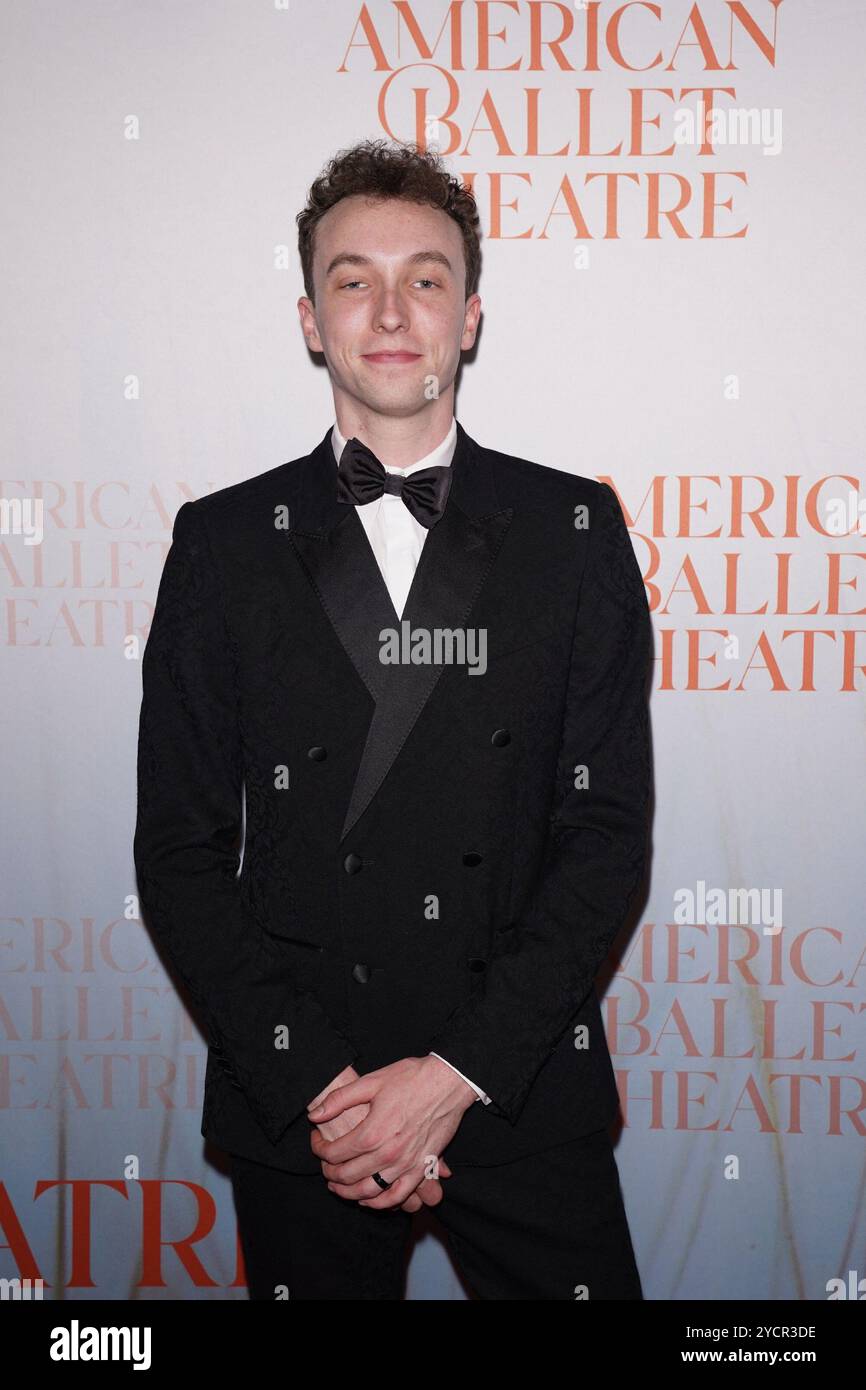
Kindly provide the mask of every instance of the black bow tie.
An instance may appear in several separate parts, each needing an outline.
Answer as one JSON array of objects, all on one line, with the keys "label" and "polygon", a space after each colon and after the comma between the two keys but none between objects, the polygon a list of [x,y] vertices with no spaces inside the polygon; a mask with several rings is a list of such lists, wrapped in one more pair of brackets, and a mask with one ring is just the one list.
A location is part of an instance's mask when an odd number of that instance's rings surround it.
[{"label": "black bow tie", "polygon": [[365,505],[386,493],[400,496],[410,512],[421,525],[429,529],[440,520],[444,512],[453,475],[451,466],[437,465],[418,470],[407,477],[388,473],[373,452],[354,436],[347,441],[340,458],[338,470],[338,501],[354,505]]}]

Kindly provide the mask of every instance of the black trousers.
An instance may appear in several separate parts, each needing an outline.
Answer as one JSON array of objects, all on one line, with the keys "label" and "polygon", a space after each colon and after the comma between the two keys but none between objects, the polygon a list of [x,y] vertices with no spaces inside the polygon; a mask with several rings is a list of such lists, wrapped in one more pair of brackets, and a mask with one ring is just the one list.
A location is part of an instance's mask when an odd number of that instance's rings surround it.
[{"label": "black trousers", "polygon": [[[602,1130],[508,1164],[490,1167],[450,1164],[454,1175],[442,1179],[443,1201],[429,1210],[444,1232],[458,1271],[479,1299],[562,1300],[641,1300],[642,1291],[621,1194],[618,1172],[608,1131]],[[249,1291],[252,1300],[401,1300],[404,1296],[406,1255],[413,1216],[399,1209],[368,1209],[328,1191],[323,1174],[292,1174],[232,1155],[232,1185]]]}]

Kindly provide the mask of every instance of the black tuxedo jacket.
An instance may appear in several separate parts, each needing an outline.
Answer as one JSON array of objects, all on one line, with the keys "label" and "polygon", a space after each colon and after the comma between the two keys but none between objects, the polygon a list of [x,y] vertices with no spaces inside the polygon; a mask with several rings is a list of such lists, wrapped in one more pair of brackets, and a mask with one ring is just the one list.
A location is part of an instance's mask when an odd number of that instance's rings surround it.
[{"label": "black tuxedo jacket", "polygon": [[435,1050],[486,1091],[494,1103],[469,1107],[445,1157],[475,1164],[498,1164],[602,1127],[617,1113],[617,1092],[593,982],[644,874],[650,770],[647,692],[651,629],[644,586],[619,504],[609,486],[481,447],[458,424],[451,491],[443,517],[427,536],[402,619],[415,629],[486,629],[486,672],[471,674],[469,664],[382,664],[380,633],[402,629],[355,508],[336,501],[336,465],[328,432],[311,454],[179,508],[144,656],[134,857],[146,920],[187,989],[209,1043],[201,1133],[220,1147],[289,1171],[316,1172],[305,1106],[350,1062],[361,1073]]}]

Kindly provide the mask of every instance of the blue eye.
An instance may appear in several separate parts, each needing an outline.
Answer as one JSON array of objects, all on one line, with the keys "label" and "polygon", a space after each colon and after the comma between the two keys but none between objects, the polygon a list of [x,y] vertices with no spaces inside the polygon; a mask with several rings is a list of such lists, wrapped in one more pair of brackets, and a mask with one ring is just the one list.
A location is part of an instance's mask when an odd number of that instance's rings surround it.
[{"label": "blue eye", "polygon": [[[360,280],[352,280],[354,281],[345,282],[339,287],[342,289],[350,289],[356,286],[363,286],[367,283]],[[421,285],[427,285],[433,287],[439,287],[439,284],[428,277],[423,277],[413,283]]]}]

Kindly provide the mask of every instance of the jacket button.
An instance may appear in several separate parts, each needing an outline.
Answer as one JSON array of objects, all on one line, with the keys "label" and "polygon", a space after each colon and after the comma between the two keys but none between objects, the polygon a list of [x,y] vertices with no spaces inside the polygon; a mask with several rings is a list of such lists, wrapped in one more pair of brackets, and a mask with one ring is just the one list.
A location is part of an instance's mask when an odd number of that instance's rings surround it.
[{"label": "jacket button", "polygon": [[344,860],[344,869],[349,874],[355,874],[361,870],[363,863],[361,857],[353,853],[349,853]]},{"label": "jacket button", "polygon": [[493,734],[491,740],[492,744],[497,747],[503,747],[510,743],[511,737],[510,732],[506,729],[502,728],[496,730]]},{"label": "jacket button", "polygon": [[317,761],[322,761],[326,759],[327,755],[327,751],[325,747],[321,746],[316,746],[309,748],[307,756],[310,760]]},{"label": "jacket button", "polygon": [[474,852],[468,852],[463,855],[463,864],[468,867],[475,867],[482,863],[483,857],[480,853]]},{"label": "jacket button", "polygon": [[365,984],[369,981],[371,972],[369,966],[363,963],[356,963],[353,967],[352,972],[352,976],[358,983]]},{"label": "jacket button", "polygon": [[476,958],[469,959],[469,967],[471,971],[478,973],[484,971],[486,967],[486,962],[484,959]]}]

